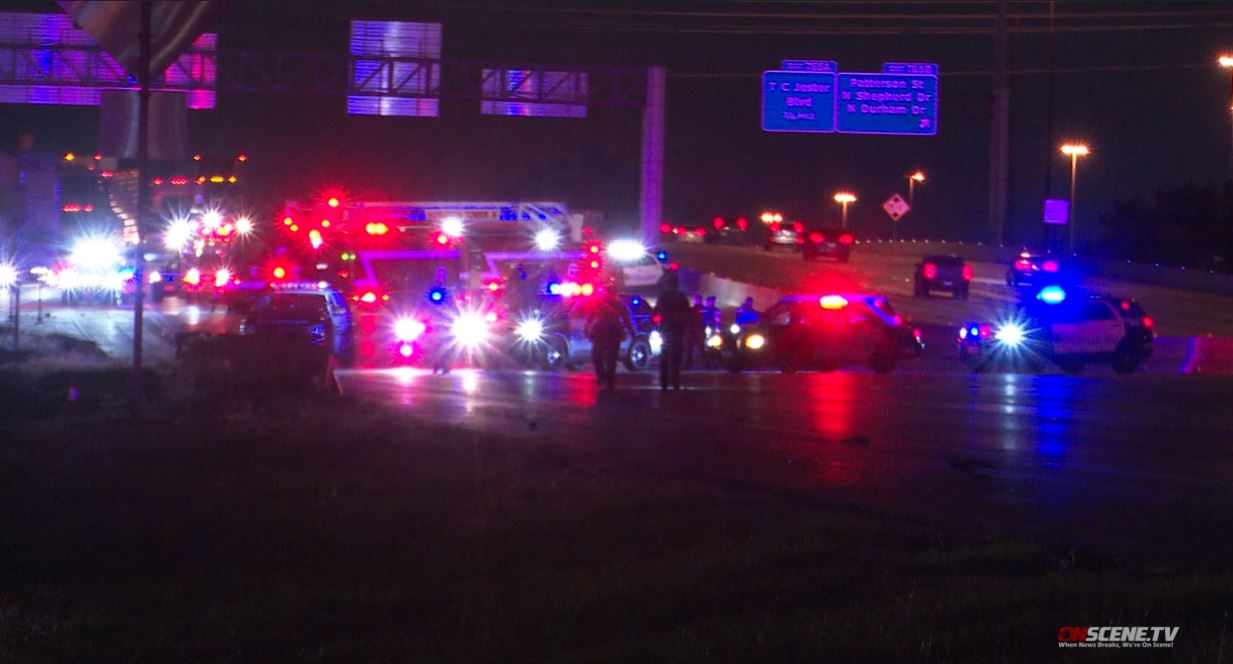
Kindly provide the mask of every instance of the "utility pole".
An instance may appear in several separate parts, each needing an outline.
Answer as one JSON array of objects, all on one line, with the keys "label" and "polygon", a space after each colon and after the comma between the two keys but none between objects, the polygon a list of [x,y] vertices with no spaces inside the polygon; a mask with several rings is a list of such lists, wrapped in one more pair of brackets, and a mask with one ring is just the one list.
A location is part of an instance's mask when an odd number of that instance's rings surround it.
[{"label": "utility pole", "polygon": [[994,73],[992,95],[992,111],[990,134],[989,192],[988,211],[995,241],[1000,244],[1005,241],[1007,214],[1007,196],[1009,173],[1009,92],[1007,68],[1007,0],[999,0],[995,3],[994,50]]},{"label": "utility pole", "polygon": [[640,230],[644,243],[654,243],[658,238],[658,227],[662,220],[664,143],[666,114],[666,68],[654,65],[646,70],[646,100],[643,112],[640,187]]},{"label": "utility pole", "polygon": [[144,270],[144,226],[148,221],[151,206],[148,162],[149,156],[148,130],[149,126],[151,37],[152,27],[152,4],[150,0],[142,0],[140,16],[139,101],[137,168],[137,201],[134,285],[134,323],[131,389],[131,410],[134,417],[140,416],[142,407],[143,302],[145,285]]},{"label": "utility pole", "polygon": [[[1047,68],[1046,105],[1046,124],[1044,190],[1043,201],[1052,197],[1052,172],[1055,146],[1053,122],[1054,107],[1055,33],[1055,1],[1051,0],[1048,4]],[[1047,246],[1052,247],[1054,242],[1052,226],[1046,225],[1045,229]]]}]

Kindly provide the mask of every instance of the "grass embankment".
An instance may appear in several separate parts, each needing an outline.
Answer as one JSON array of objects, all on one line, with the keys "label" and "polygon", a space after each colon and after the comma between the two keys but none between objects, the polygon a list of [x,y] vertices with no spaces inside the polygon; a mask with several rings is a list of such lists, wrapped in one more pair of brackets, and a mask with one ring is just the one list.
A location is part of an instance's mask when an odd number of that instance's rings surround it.
[{"label": "grass embankment", "polygon": [[[75,378],[82,397],[72,414],[62,409],[68,374],[5,374],[0,392],[0,661],[191,660],[494,661],[636,660],[781,661],[1033,661],[1078,655],[1055,647],[1060,625],[1181,625],[1174,660],[1217,661],[1233,585],[1225,572],[1167,576],[1008,539],[973,539],[919,530],[897,522],[662,474],[648,477],[644,458],[636,471],[586,446],[508,440],[430,426],[364,403],[309,393],[177,394],[165,376],[156,387],[148,418],[135,424],[116,415],[125,373],[105,371]],[[1083,659],[1101,661],[1124,653],[1088,650]]]}]

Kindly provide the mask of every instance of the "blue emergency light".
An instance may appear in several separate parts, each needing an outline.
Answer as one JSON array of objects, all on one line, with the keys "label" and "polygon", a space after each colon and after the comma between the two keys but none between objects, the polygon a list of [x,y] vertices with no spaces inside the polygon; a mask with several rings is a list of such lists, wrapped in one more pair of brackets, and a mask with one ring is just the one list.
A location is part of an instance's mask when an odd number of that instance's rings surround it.
[{"label": "blue emergency light", "polygon": [[447,299],[448,293],[446,288],[438,286],[429,290],[428,295],[429,300],[434,304],[440,304]]},{"label": "blue emergency light", "polygon": [[667,252],[663,250],[660,250],[656,253],[656,257],[659,262],[663,262],[667,261],[669,256]]},{"label": "blue emergency light", "polygon": [[1067,295],[1064,289],[1059,286],[1053,285],[1043,287],[1035,297],[1046,304],[1055,305],[1061,303],[1066,299]]}]

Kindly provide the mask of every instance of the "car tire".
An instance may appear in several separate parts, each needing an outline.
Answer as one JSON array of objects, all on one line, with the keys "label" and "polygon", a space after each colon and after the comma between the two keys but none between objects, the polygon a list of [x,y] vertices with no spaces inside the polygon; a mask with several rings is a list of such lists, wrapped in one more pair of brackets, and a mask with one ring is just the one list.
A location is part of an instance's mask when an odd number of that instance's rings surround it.
[{"label": "car tire", "polygon": [[1141,362],[1141,357],[1124,345],[1117,349],[1113,358],[1112,367],[1116,373],[1123,374],[1131,374],[1138,370]]},{"label": "car tire", "polygon": [[628,350],[623,361],[628,371],[635,372],[645,371],[649,365],[652,351],[648,340],[644,337],[635,337],[631,342]]},{"label": "car tire", "polygon": [[542,367],[546,370],[555,371],[559,370],[568,364],[569,353],[569,349],[567,340],[560,336],[552,336],[547,339],[543,353],[540,359]]}]

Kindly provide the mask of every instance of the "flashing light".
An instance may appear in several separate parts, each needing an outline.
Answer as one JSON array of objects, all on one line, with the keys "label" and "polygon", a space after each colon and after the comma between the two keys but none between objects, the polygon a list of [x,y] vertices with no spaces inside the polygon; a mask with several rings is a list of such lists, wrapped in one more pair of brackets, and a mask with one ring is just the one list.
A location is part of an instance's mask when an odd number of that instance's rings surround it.
[{"label": "flashing light", "polygon": [[823,242],[825,238],[823,234],[817,231],[809,233],[809,240],[815,244],[819,244]]},{"label": "flashing light", "polygon": [[184,245],[193,235],[196,229],[194,223],[185,218],[176,218],[171,221],[164,233],[164,247],[170,250],[179,251]]},{"label": "flashing light", "polygon": [[242,216],[237,219],[235,223],[235,230],[239,235],[246,236],[252,233],[254,229],[254,224],[250,218]]},{"label": "flashing light", "polygon": [[74,153],[70,151],[65,154],[63,158],[65,162],[70,162],[74,161],[76,157]]},{"label": "flashing light", "polygon": [[601,263],[597,260],[593,260],[589,262],[589,267],[594,270],[598,270],[601,266]]},{"label": "flashing light", "polygon": [[1143,327],[1149,329],[1154,328],[1154,320],[1149,316],[1146,315],[1142,317],[1141,322]]},{"label": "flashing light", "polygon": [[613,259],[619,262],[633,262],[639,260],[647,254],[647,248],[639,241],[632,239],[620,239],[612,242],[608,248],[608,255]]},{"label": "flashing light", "polygon": [[495,323],[498,319],[498,314],[494,311],[488,311],[484,316],[485,322],[490,323]]},{"label": "flashing light", "polygon": [[162,281],[163,277],[161,273],[157,271],[152,271],[147,275],[147,280],[149,284],[154,284],[158,283]]},{"label": "flashing light", "polygon": [[758,350],[764,347],[765,343],[765,338],[760,334],[750,334],[745,340],[744,344],[746,348],[753,350]]},{"label": "flashing light", "polygon": [[968,327],[961,327],[958,334],[960,340],[966,339],[968,335]]},{"label": "flashing light", "polygon": [[205,176],[199,176],[195,179],[196,184],[203,184],[206,180]]},{"label": "flashing light", "polygon": [[214,285],[218,288],[222,288],[226,286],[231,279],[231,274],[229,270],[225,268],[220,268],[215,272]]},{"label": "flashing light", "polygon": [[541,341],[543,337],[544,328],[542,320],[536,319],[529,319],[519,323],[515,329],[516,336],[521,340],[528,343],[533,343]]},{"label": "flashing light", "polygon": [[294,222],[294,220],[290,217],[284,217],[282,223],[287,226],[291,226]]},{"label": "flashing light", "polygon": [[549,282],[546,286],[546,291],[549,295],[558,296],[565,294],[565,289],[562,283],[556,282]]},{"label": "flashing light", "polygon": [[365,225],[365,230],[367,234],[372,235],[381,236],[385,235],[389,232],[389,228],[386,224],[379,222],[371,222]]},{"label": "flashing light", "polygon": [[76,267],[90,269],[104,269],[114,267],[122,261],[122,250],[117,243],[106,237],[89,237],[78,240],[74,245],[69,258],[70,262]]},{"label": "flashing light", "polygon": [[1023,343],[1025,336],[1025,332],[1020,324],[1013,322],[1009,322],[999,326],[994,335],[995,340],[1004,345],[1010,347],[1016,347]]},{"label": "flashing light", "polygon": [[371,291],[367,291],[361,297],[360,295],[359,301],[367,304],[371,304],[376,302],[378,298],[376,294]]},{"label": "flashing light", "polygon": [[292,224],[289,228],[290,231],[294,232],[298,232],[299,228],[300,227],[296,224]]},{"label": "flashing light", "polygon": [[404,358],[410,358],[414,353],[414,345],[410,343],[403,343],[399,345],[398,353]]},{"label": "flashing light", "polygon": [[447,299],[448,291],[443,287],[438,286],[429,290],[428,295],[428,299],[434,304],[441,304]]},{"label": "flashing light", "polygon": [[739,324],[733,323],[729,328],[729,332],[734,335],[739,333],[741,328]]},{"label": "flashing light", "polygon": [[594,285],[590,283],[586,283],[581,286],[580,291],[581,295],[588,297],[594,294],[595,290]]},{"label": "flashing light", "polygon": [[849,245],[853,244],[854,240],[854,236],[849,233],[844,233],[839,236],[838,240],[841,245]]},{"label": "flashing light", "polygon": [[284,279],[287,275],[287,271],[284,267],[280,266],[275,266],[272,271],[272,276],[276,279]]},{"label": "flashing light", "polygon": [[237,161],[242,163],[247,161],[248,160],[248,156],[246,154],[242,153],[238,155],[237,155],[236,159]]},{"label": "flashing light", "polygon": [[836,310],[841,309],[847,306],[848,302],[842,295],[824,295],[819,300],[819,306],[824,309],[829,310]]},{"label": "flashing light", "polygon": [[922,273],[924,278],[928,280],[932,280],[936,278],[938,273],[938,268],[934,263],[926,262],[922,267]]},{"label": "flashing light", "polygon": [[327,199],[326,203],[327,203],[328,207],[333,208],[337,208],[340,206],[341,202],[339,198],[332,196]]},{"label": "flashing light", "polygon": [[706,342],[707,347],[713,349],[717,349],[721,348],[723,344],[723,340],[721,336],[716,334],[709,337]]},{"label": "flashing light", "polygon": [[192,268],[187,271],[183,277],[183,281],[189,285],[196,286],[200,284],[201,276],[199,269],[195,268]]},{"label": "flashing light", "polygon": [[475,312],[465,312],[458,316],[452,323],[451,330],[455,343],[467,349],[475,349],[486,341],[489,333],[488,324],[482,316]]},{"label": "flashing light", "polygon": [[559,247],[561,239],[559,234],[556,230],[548,228],[543,228],[536,232],[534,239],[535,248],[540,251],[553,251]]},{"label": "flashing light", "polygon": [[210,183],[220,184],[224,182],[225,178],[221,175],[214,175],[209,178]]},{"label": "flashing light", "polygon": [[458,238],[463,236],[464,232],[464,225],[463,221],[460,217],[452,216],[442,218],[440,228],[444,234],[452,238]]},{"label": "flashing light", "polygon": [[668,269],[671,271],[678,271],[680,266],[678,262],[674,261],[673,261],[668,264]]},{"label": "flashing light", "polygon": [[450,238],[446,233],[442,232],[435,233],[435,242],[439,245],[445,246],[450,242]]},{"label": "flashing light", "polygon": [[1067,295],[1066,291],[1059,286],[1053,285],[1042,288],[1036,296],[1037,299],[1049,305],[1055,305],[1061,303],[1066,299]]},{"label": "flashing light", "polygon": [[311,229],[308,233],[310,243],[313,249],[319,249],[323,243],[323,239],[319,230],[315,229]]},{"label": "flashing light", "polygon": [[237,182],[237,177],[233,175],[227,178],[227,182],[233,184]]},{"label": "flashing light", "polygon": [[635,295],[630,298],[630,306],[635,309],[640,307],[643,301],[641,297]]},{"label": "flashing light", "polygon": [[1059,264],[1053,260],[1048,260],[1042,263],[1041,268],[1044,272],[1054,273],[1058,272],[1059,268]]},{"label": "flashing light", "polygon": [[18,272],[14,264],[7,263],[0,263],[0,289],[6,289],[10,288],[17,283]]},{"label": "flashing light", "polygon": [[594,242],[588,242],[586,245],[586,252],[590,254],[598,255],[601,251],[600,243]]},{"label": "flashing light", "polygon": [[656,257],[659,262],[663,262],[667,261],[669,256],[667,252],[663,250],[661,250],[656,253]]},{"label": "flashing light", "polygon": [[496,292],[501,290],[502,286],[501,282],[497,281],[491,281],[486,284],[487,289],[491,292]]},{"label": "flashing light", "polygon": [[399,318],[394,325],[394,335],[397,340],[407,342],[416,340],[426,331],[427,327],[424,322],[413,318]]},{"label": "flashing light", "polygon": [[203,225],[207,228],[213,229],[221,225],[222,221],[222,216],[217,210],[210,210],[203,213],[201,219]]},{"label": "flashing light", "polygon": [[962,268],[962,277],[964,281],[972,281],[974,278],[974,270],[971,265],[965,264]]}]

